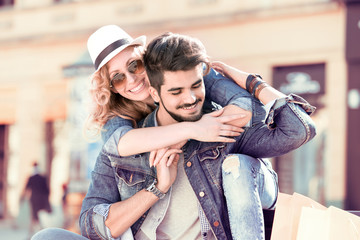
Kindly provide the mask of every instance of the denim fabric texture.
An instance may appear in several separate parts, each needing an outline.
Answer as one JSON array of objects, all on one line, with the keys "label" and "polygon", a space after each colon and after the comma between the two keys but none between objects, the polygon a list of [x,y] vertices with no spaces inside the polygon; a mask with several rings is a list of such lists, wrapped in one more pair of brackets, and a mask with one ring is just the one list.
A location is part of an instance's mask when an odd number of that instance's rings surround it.
[{"label": "denim fabric texture", "polygon": [[278,191],[278,186],[277,175],[273,170],[269,161],[265,159],[258,159],[245,155],[237,154],[227,155],[222,167],[224,193],[228,209],[232,239],[235,240],[256,240],[265,239],[265,235],[264,222],[262,209],[270,209],[274,208],[277,199]]}]

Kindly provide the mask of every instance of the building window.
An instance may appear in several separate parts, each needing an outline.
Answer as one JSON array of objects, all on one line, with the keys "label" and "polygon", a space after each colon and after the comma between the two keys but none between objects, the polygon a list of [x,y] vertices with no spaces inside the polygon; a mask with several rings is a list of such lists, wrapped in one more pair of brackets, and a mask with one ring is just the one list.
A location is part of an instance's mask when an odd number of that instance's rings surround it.
[{"label": "building window", "polygon": [[73,0],[53,0],[55,4],[56,3],[60,3],[73,2]]},{"label": "building window", "polygon": [[0,0],[0,8],[9,6],[13,6],[14,4],[14,0]]}]

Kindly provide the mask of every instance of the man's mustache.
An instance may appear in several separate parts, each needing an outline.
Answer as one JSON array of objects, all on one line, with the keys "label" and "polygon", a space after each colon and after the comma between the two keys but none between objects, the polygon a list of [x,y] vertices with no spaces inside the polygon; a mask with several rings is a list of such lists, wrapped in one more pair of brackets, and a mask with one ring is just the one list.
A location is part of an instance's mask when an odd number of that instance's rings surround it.
[{"label": "man's mustache", "polygon": [[194,103],[188,104],[189,103],[181,105],[176,108],[177,109],[184,108],[188,108],[192,106],[197,104],[198,103],[202,101],[202,100],[198,98]]}]

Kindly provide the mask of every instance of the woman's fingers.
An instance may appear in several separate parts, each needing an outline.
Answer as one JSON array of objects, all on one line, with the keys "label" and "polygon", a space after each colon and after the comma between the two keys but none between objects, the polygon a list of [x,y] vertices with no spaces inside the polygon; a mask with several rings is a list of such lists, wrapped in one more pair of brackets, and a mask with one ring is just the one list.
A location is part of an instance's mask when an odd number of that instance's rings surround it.
[{"label": "woman's fingers", "polygon": [[[236,132],[240,133],[244,132],[244,129],[243,128],[231,125],[223,124],[220,129],[219,131],[225,131]],[[221,135],[223,134],[218,134]]]},{"label": "woman's fingers", "polygon": [[222,130],[220,131],[219,132],[219,136],[228,137],[233,137],[240,136],[242,132],[238,132],[227,130]]},{"label": "woman's fingers", "polygon": [[155,151],[151,151],[149,157],[149,164],[151,168],[154,164],[155,159],[157,150],[153,150]]},{"label": "woman's fingers", "polygon": [[231,121],[243,118],[245,118],[248,116],[245,114],[232,114],[234,115],[230,115],[222,116],[218,117],[218,120],[222,123],[230,122]]},{"label": "woman's fingers", "polygon": [[168,167],[170,167],[172,163],[175,158],[176,154],[171,154],[168,158],[166,165]]},{"label": "woman's fingers", "polygon": [[160,161],[166,152],[167,152],[168,148],[163,148],[158,150],[157,150],[155,159],[153,165],[156,166]]},{"label": "woman's fingers", "polygon": [[159,159],[158,161],[154,163],[154,167],[155,166],[158,164],[164,163],[165,164],[169,167],[172,163],[175,158],[176,155],[182,152],[182,150],[178,149],[169,149],[161,156],[162,157],[157,159]]},{"label": "woman's fingers", "polygon": [[217,117],[221,116],[222,113],[223,115],[224,109],[225,108],[221,108],[221,109],[214,111],[208,114],[213,117]]}]

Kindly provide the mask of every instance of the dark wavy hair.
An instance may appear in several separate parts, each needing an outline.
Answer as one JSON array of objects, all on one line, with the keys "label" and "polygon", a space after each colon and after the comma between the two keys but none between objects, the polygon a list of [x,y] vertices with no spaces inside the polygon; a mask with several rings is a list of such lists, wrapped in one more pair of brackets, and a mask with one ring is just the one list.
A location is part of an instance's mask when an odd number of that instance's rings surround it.
[{"label": "dark wavy hair", "polygon": [[201,63],[205,63],[207,67],[205,71],[207,71],[209,67],[209,59],[206,53],[205,47],[203,45],[198,39],[188,36],[167,32],[152,40],[149,44],[144,55],[144,61],[146,70],[151,86],[160,92],[160,88],[164,81],[164,71],[177,71],[181,70],[186,71],[194,68]]}]

